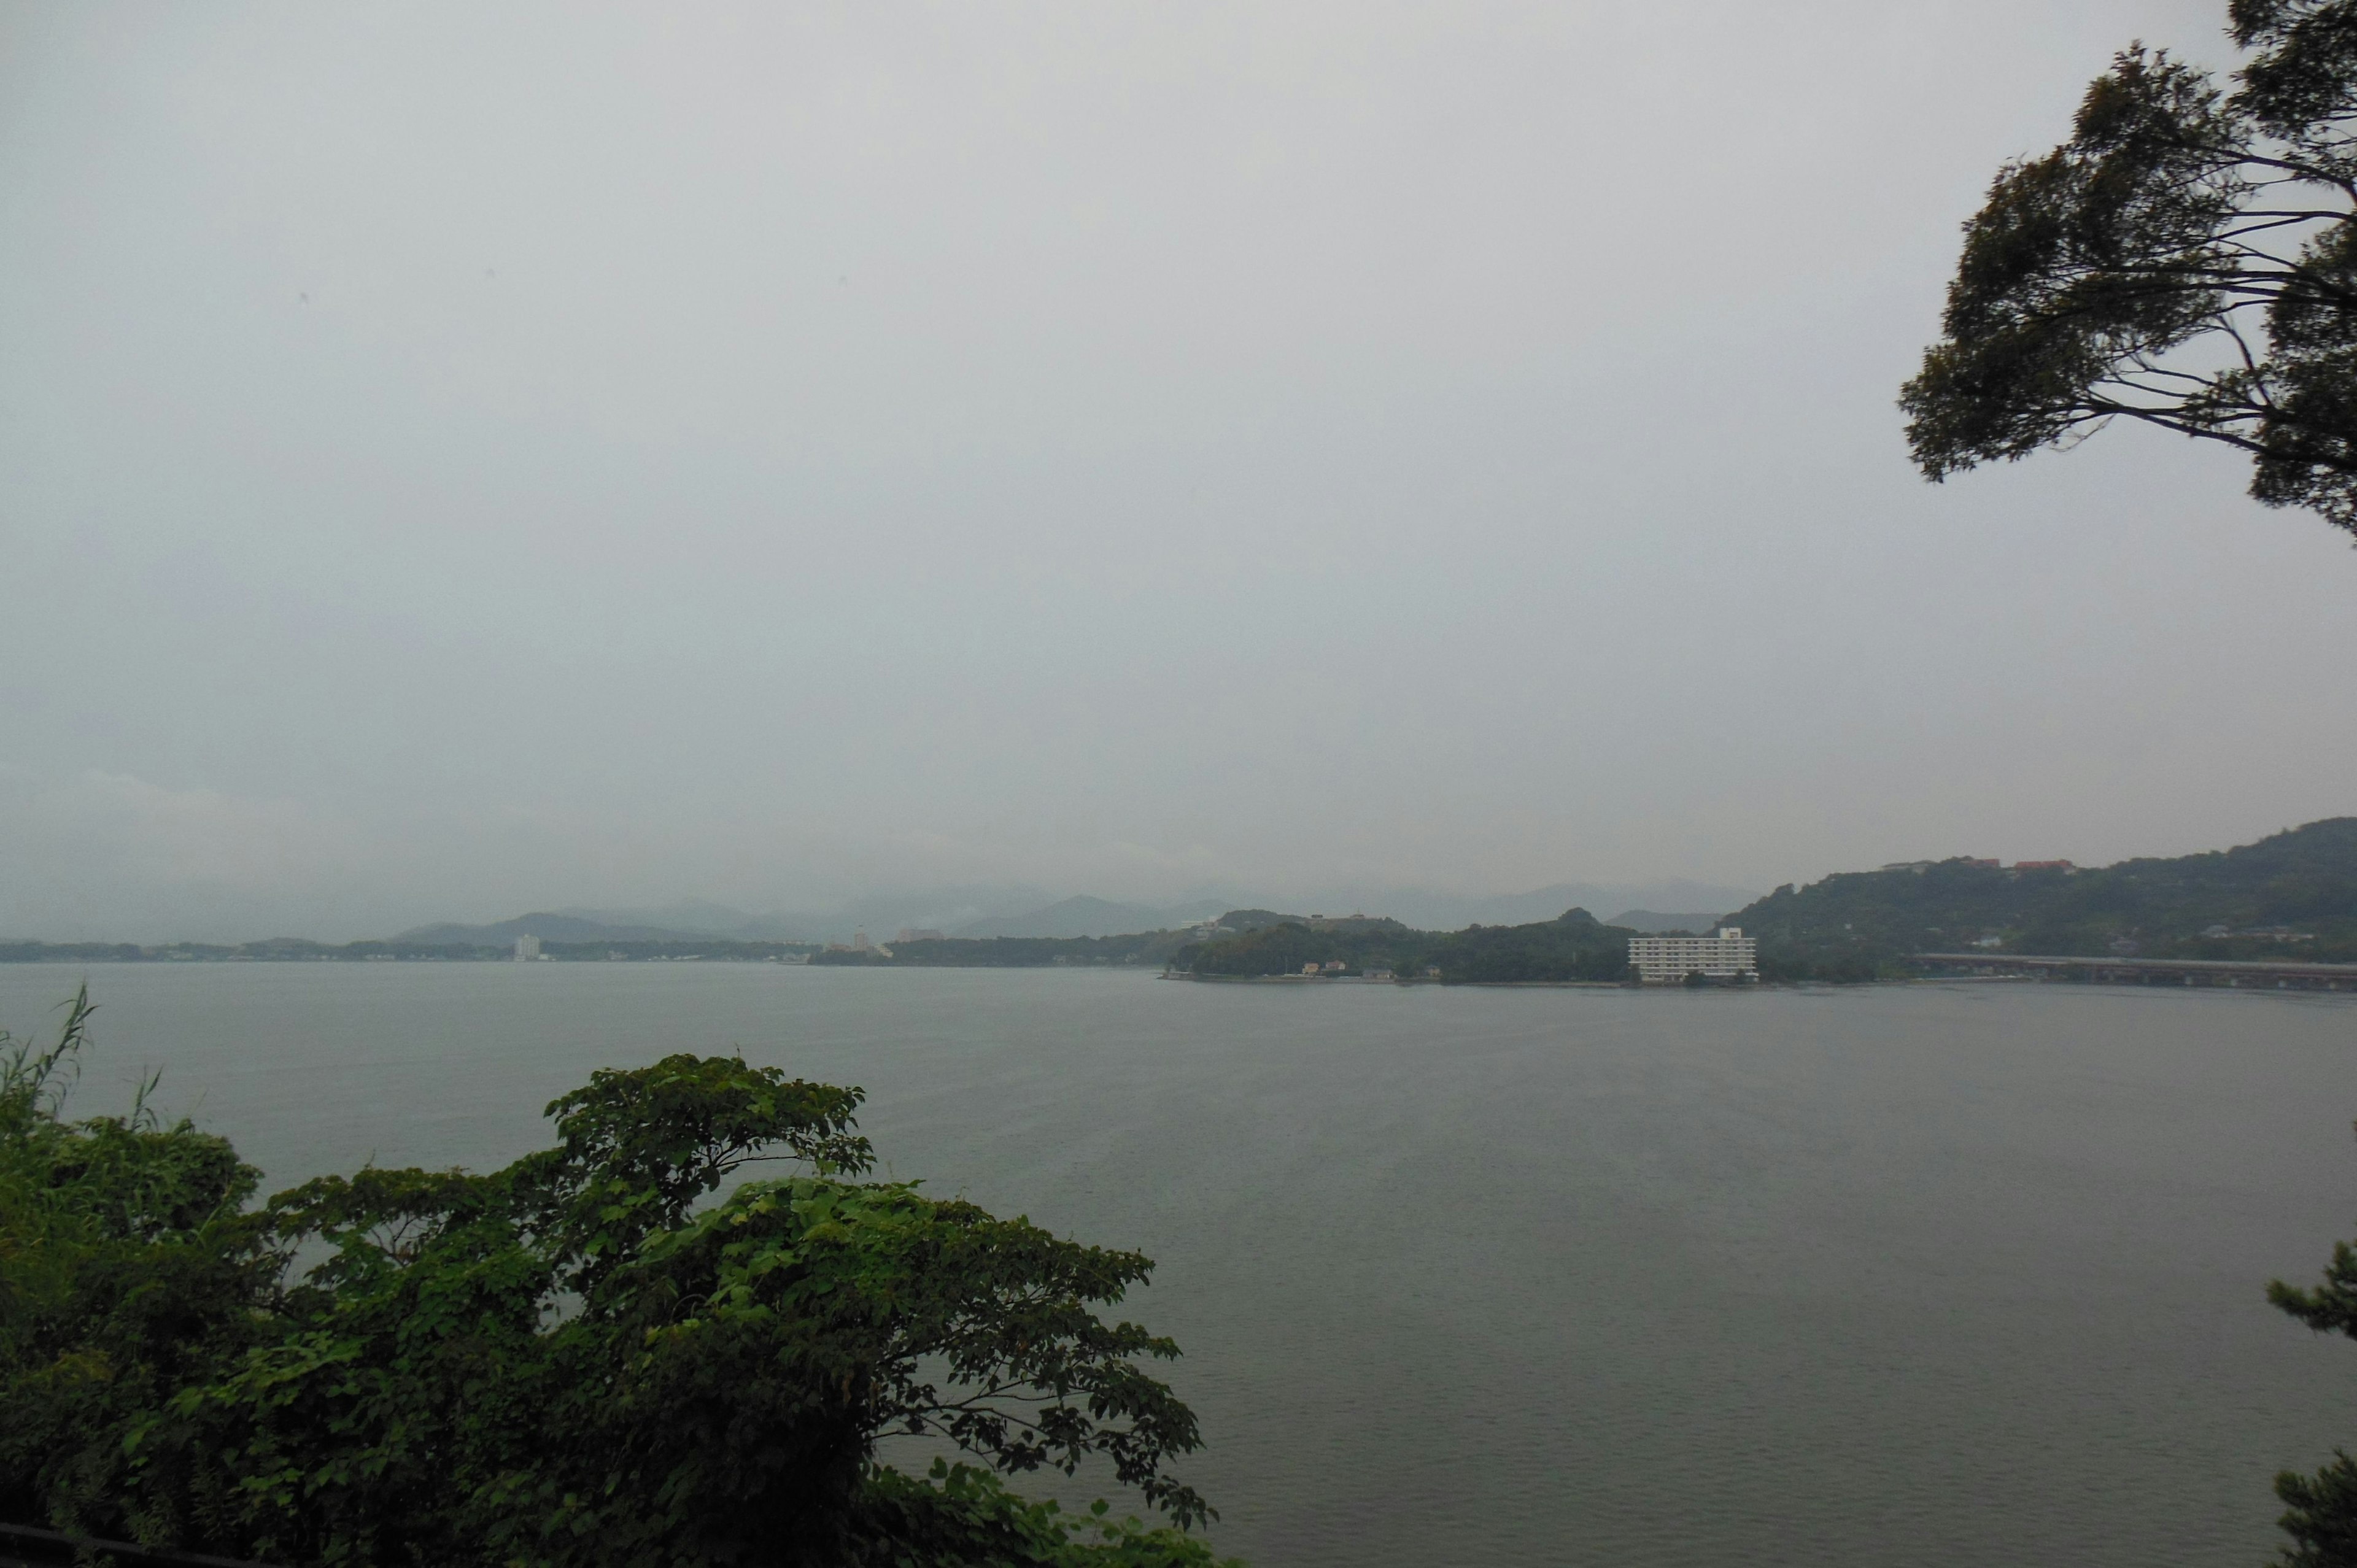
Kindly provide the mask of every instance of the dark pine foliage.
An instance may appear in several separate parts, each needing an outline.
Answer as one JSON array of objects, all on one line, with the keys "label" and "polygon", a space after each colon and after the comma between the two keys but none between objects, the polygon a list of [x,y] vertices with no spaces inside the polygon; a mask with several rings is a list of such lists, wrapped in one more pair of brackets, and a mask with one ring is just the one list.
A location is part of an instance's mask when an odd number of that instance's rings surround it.
[{"label": "dark pine foliage", "polygon": [[[2281,1556],[2293,1568],[2357,1568],[2357,1460],[2337,1450],[2331,1462],[2309,1476],[2289,1471],[2277,1475],[2274,1489],[2287,1509],[2278,1522],[2293,1541]],[[2266,1288],[2269,1302],[2313,1329],[2357,1338],[2357,1247],[2337,1242],[2321,1283],[2305,1290],[2276,1281]]]}]

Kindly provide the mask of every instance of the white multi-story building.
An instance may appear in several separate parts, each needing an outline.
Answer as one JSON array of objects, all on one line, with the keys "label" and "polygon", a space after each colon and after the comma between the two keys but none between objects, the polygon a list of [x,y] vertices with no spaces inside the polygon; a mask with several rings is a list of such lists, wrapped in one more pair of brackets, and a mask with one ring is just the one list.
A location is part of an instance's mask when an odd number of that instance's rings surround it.
[{"label": "white multi-story building", "polygon": [[534,961],[543,956],[541,940],[534,935],[525,934],[515,938],[513,954],[516,961]]},{"label": "white multi-story building", "polygon": [[1630,939],[1630,962],[1642,983],[1677,985],[1696,972],[1712,981],[1749,981],[1757,979],[1756,940],[1745,937],[1739,928],[1723,927],[1711,937],[1644,936]]}]

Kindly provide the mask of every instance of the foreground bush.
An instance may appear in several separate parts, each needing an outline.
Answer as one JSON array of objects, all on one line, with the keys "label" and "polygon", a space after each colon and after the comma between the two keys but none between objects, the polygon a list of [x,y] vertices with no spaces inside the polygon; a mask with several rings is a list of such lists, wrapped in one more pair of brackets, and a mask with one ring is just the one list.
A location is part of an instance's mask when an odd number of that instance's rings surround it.
[{"label": "foreground bush", "polygon": [[[255,1206],[257,1176],[225,1141],[151,1113],[69,1122],[61,1113],[91,1009],[78,997],[56,1044],[43,1050],[0,1035],[0,1517],[145,1543],[301,1564],[664,1565],[1211,1564],[1209,1549],[1182,1531],[1211,1512],[1164,1464],[1200,1444],[1194,1415],[1140,1363],[1177,1356],[1172,1342],[1095,1316],[1151,1271],[1143,1255],[1082,1246],[901,1183],[863,1182],[873,1151],[853,1129],[861,1091],[797,1081],[738,1059],[672,1056],[644,1069],[603,1072],[549,1107],[560,1142],[494,1174],[371,1169],[308,1183]],[[996,1475],[1102,1463],[1179,1528],[1071,1514],[1007,1493]],[[878,1462],[878,1441],[894,1433],[941,1434],[980,1461],[909,1477]],[[796,1174],[721,1188],[748,1163],[793,1161]]]}]

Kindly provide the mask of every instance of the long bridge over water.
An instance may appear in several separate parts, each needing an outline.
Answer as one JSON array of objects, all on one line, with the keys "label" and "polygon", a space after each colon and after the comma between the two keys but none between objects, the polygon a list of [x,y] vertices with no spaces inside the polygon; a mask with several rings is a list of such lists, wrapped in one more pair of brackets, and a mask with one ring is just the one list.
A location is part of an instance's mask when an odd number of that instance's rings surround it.
[{"label": "long bridge over water", "polygon": [[2221,961],[2021,955],[1982,951],[1966,953],[1920,953],[1911,961],[1943,972],[2063,979],[2101,983],[2177,983],[2188,986],[2357,991],[2357,964],[2257,961]]}]

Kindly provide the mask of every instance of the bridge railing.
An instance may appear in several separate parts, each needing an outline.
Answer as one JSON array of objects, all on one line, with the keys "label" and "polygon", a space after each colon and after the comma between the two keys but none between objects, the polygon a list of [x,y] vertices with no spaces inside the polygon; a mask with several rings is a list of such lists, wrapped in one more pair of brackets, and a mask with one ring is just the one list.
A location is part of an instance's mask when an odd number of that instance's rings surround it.
[{"label": "bridge railing", "polygon": [[1967,953],[1935,952],[1913,954],[1910,961],[1927,966],[2050,972],[2076,972],[2109,977],[2178,978],[2233,982],[2242,979],[2265,980],[2357,990],[2357,964],[2259,961],[2235,961],[2019,954],[1981,950]]}]

